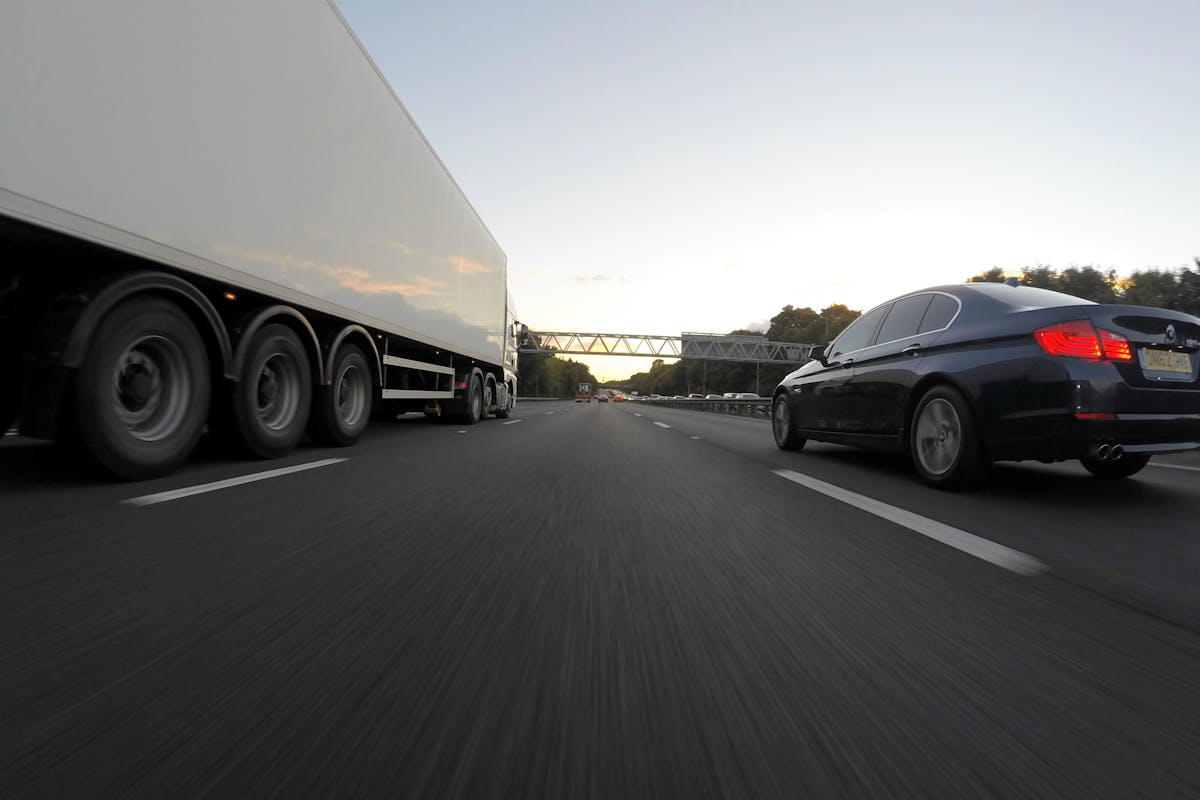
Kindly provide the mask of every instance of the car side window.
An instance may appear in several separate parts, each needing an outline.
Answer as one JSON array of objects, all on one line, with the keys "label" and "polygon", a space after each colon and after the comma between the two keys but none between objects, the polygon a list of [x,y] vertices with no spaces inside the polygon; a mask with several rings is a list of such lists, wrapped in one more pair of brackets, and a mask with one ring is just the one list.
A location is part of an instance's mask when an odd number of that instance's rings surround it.
[{"label": "car side window", "polygon": [[880,321],[890,308],[889,304],[872,310],[861,316],[841,333],[834,342],[828,357],[835,359],[840,356],[863,348],[870,345],[874,340],[874,335]]},{"label": "car side window", "polygon": [[907,338],[916,335],[933,295],[929,294],[921,294],[903,298],[894,302],[891,309],[882,324],[876,341],[881,344]]},{"label": "car side window", "polygon": [[959,309],[959,303],[955,298],[941,294],[935,294],[925,313],[918,330],[919,333],[938,330],[947,327],[954,318]]}]

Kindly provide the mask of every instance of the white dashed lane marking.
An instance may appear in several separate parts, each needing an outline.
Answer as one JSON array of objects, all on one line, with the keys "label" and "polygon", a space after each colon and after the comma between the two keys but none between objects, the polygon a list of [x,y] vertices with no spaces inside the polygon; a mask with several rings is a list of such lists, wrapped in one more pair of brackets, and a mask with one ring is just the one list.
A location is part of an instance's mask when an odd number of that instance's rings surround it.
[{"label": "white dashed lane marking", "polygon": [[128,499],[121,502],[128,505],[143,506],[161,503],[199,494],[205,493],[327,466],[347,461],[347,458],[332,458],[318,461],[265,471],[209,483]]},{"label": "white dashed lane marking", "polygon": [[662,428],[669,429],[671,428],[671,426],[667,424],[661,422],[655,421],[653,424]]},{"label": "white dashed lane marking", "polygon": [[1031,576],[1048,571],[1049,567],[1035,558],[992,541],[903,509],[790,470],[775,470],[774,474],[805,487],[899,525],[927,537],[1021,575]]}]

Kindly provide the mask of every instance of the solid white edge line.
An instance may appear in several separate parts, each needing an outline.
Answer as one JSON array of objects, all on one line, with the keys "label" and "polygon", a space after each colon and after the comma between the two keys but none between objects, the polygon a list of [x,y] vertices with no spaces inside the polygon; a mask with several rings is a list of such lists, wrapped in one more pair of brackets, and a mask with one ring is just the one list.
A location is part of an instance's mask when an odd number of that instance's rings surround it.
[{"label": "solid white edge line", "polygon": [[1148,466],[1179,470],[1200,472],[1200,467],[1184,465],[1158,463],[1151,461]]},{"label": "solid white edge line", "polygon": [[318,461],[270,470],[200,485],[162,492],[124,500],[122,504],[137,506],[145,506],[174,500],[190,496],[214,491],[326,466],[346,461],[348,458],[331,458]]},{"label": "solid white edge line", "polygon": [[1020,575],[1030,576],[1046,572],[1050,568],[1035,558],[992,541],[903,509],[790,470],[773,470],[774,474],[879,517]]},{"label": "solid white edge line", "polygon": [[508,425],[520,423],[524,421],[523,419],[517,419],[513,420],[510,420],[503,423],[504,425]]},{"label": "solid white edge line", "polygon": [[661,422],[655,421],[653,424],[660,427],[667,429],[671,429],[671,426],[667,424]]}]

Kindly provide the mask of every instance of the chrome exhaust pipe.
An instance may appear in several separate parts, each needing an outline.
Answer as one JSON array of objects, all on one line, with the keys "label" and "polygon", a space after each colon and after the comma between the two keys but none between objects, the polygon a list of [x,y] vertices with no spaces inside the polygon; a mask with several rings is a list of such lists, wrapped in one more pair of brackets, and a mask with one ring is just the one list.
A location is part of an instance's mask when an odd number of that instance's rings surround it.
[{"label": "chrome exhaust pipe", "polygon": [[1108,461],[1110,456],[1110,446],[1107,444],[1099,444],[1095,450],[1095,457],[1102,461]]},{"label": "chrome exhaust pipe", "polygon": [[1122,458],[1123,454],[1123,446],[1119,444],[1113,444],[1109,451],[1109,461],[1116,461]]}]

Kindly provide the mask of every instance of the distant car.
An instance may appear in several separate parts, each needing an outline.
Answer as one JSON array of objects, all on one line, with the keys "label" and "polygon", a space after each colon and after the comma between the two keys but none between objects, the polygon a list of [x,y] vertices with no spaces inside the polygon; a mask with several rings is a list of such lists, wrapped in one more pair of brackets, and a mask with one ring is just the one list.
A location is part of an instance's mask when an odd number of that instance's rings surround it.
[{"label": "distant car", "polygon": [[626,397],[621,395],[617,395],[612,398],[614,403],[621,403],[626,402]]},{"label": "distant car", "polygon": [[687,399],[704,399],[704,395],[697,393],[690,393],[687,397]]},{"label": "distant car", "polygon": [[712,400],[716,400],[725,399],[723,395],[717,394],[708,394],[702,399]]},{"label": "distant car", "polygon": [[732,398],[735,399],[745,400],[762,399],[757,393],[751,392],[741,392],[737,393],[732,393]]},{"label": "distant car", "polygon": [[609,395],[600,394],[597,399],[599,403],[605,403],[609,401]]},{"label": "distant car", "polygon": [[931,485],[950,487],[972,483],[991,461],[1036,459],[1044,462],[1077,459],[1094,475],[1109,478],[1129,477],[1143,468],[1153,454],[1200,449],[1200,318],[1174,311],[1126,305],[1102,305],[1048,290],[1007,284],[974,283],[930,288],[891,300],[866,312],[842,332],[818,358],[783,378],[772,396],[772,428],[778,448],[797,451],[810,439],[909,453],[918,476]]},{"label": "distant car", "polygon": [[676,400],[680,400],[687,399],[682,395],[676,395],[671,398],[671,399]]}]

